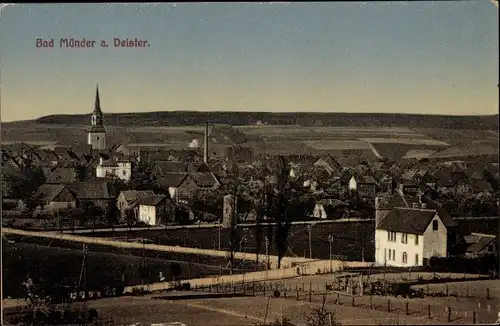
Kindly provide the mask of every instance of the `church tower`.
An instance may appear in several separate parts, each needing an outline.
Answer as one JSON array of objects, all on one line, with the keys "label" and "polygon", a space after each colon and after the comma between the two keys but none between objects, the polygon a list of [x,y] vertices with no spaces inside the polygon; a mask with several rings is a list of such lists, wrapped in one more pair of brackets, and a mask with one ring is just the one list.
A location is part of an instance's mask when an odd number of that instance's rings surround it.
[{"label": "church tower", "polygon": [[91,116],[91,127],[88,131],[88,145],[90,145],[93,150],[102,150],[106,149],[106,131],[103,125],[103,114],[100,105],[99,91],[97,85],[95,102],[94,109]]}]

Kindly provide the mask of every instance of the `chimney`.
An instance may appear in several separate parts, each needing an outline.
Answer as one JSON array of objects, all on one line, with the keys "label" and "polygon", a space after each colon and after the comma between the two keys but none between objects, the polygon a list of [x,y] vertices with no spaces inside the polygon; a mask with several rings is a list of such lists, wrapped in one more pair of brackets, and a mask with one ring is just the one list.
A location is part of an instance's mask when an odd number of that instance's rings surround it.
[{"label": "chimney", "polygon": [[208,164],[208,124],[207,122],[205,126],[204,143],[204,163],[207,164]]}]

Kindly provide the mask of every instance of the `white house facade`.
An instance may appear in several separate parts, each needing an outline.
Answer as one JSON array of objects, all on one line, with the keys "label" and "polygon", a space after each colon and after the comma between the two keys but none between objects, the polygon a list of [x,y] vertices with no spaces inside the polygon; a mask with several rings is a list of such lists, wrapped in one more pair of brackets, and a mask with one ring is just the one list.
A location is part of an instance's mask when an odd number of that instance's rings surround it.
[{"label": "white house facade", "polygon": [[441,257],[447,257],[447,229],[435,210],[415,208],[394,208],[390,213],[381,220],[375,231],[375,261],[377,265],[382,266],[408,267],[415,266],[424,266],[427,260],[434,256]]},{"label": "white house facade", "polygon": [[102,160],[96,168],[96,176],[99,178],[112,177],[116,177],[119,179],[127,182],[130,181],[132,172],[132,166],[131,162],[116,162],[116,165],[104,164]]},{"label": "white house facade", "polygon": [[146,205],[143,204],[139,205],[139,218],[138,218],[140,222],[143,222],[149,225],[157,225],[156,210],[156,206],[152,205]]},{"label": "white house facade", "polygon": [[353,175],[349,181],[349,190],[352,190],[353,191],[357,189],[357,184],[356,180],[354,176]]}]

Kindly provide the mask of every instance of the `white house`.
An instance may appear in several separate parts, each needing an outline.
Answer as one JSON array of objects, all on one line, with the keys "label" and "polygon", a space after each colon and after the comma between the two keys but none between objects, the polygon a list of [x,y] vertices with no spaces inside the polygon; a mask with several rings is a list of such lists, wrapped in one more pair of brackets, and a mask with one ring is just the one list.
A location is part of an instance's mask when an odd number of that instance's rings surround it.
[{"label": "white house", "polygon": [[447,228],[440,217],[435,210],[431,209],[413,208],[393,208],[389,213],[378,222],[375,232],[375,260],[377,265],[382,266],[395,266],[400,267],[421,266],[425,265],[432,256],[443,257],[447,257]]},{"label": "white house", "polygon": [[96,176],[99,178],[112,177],[116,177],[127,182],[131,179],[132,169],[132,163],[123,161],[116,161],[112,159],[105,161],[101,156],[99,163],[96,168]]},{"label": "white house", "polygon": [[163,195],[153,195],[151,196],[147,196],[140,198],[138,202],[139,208],[139,221],[143,222],[149,225],[159,225],[164,224],[175,219],[175,209],[170,200],[167,196]]}]

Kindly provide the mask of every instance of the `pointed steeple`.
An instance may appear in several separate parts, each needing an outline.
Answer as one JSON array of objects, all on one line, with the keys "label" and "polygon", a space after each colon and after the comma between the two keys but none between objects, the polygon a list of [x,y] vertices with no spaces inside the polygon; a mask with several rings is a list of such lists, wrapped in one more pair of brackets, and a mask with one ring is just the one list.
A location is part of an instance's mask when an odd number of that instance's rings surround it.
[{"label": "pointed steeple", "polygon": [[99,92],[98,85],[96,85],[96,93],[95,104],[93,114],[95,114],[102,115],[101,106],[100,108],[100,103]]}]

